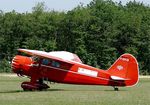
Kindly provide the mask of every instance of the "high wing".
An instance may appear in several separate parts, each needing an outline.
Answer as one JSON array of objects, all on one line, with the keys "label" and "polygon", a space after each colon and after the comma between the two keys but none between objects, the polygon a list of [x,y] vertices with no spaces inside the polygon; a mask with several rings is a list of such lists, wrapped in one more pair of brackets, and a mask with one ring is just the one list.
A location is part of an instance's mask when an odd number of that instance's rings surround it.
[{"label": "high wing", "polygon": [[18,51],[23,52],[29,55],[36,56],[43,58],[47,58],[59,61],[64,62],[71,64],[75,64],[77,62],[78,63],[82,63],[82,62],[77,55],[67,52],[63,51],[58,51],[47,53],[49,52],[34,50],[22,49],[18,49]]},{"label": "high wing", "polygon": [[64,60],[67,60],[75,62],[82,63],[82,62],[78,56],[77,55],[70,52],[64,51],[51,51],[53,52],[49,52],[49,55],[60,58]]}]

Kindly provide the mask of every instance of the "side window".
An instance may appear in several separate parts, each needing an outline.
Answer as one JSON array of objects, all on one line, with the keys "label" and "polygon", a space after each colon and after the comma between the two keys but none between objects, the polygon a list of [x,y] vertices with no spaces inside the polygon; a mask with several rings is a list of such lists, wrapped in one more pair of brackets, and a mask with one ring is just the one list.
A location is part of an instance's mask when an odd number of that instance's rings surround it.
[{"label": "side window", "polygon": [[60,67],[60,63],[55,61],[52,61],[52,66],[55,67]]},{"label": "side window", "polygon": [[42,62],[43,65],[48,65],[49,64],[49,60],[47,59],[43,59]]}]

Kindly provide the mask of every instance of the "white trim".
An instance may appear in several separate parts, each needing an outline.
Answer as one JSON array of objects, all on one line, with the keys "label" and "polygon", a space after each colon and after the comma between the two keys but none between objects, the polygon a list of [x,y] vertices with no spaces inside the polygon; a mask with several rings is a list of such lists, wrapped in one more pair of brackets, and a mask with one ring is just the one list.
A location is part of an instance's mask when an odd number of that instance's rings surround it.
[{"label": "white trim", "polygon": [[87,75],[95,77],[97,77],[98,73],[99,72],[95,71],[83,68],[79,67],[78,69],[78,73]]},{"label": "white trim", "polygon": [[114,80],[129,80],[131,79],[127,79],[116,76],[112,76],[110,77]]},{"label": "white trim", "polygon": [[17,63],[13,61],[12,60],[12,64],[19,64]]},{"label": "white trim", "polygon": [[41,64],[41,66],[46,67],[53,69],[56,69],[61,71],[68,72],[76,74],[84,75],[85,76],[92,77],[100,79],[106,80],[110,81],[108,80],[112,81],[109,79],[98,77],[96,77],[94,76],[81,73],[69,70],[62,69],[50,66],[48,66]]},{"label": "white trim", "polygon": [[137,81],[134,85],[128,86],[125,87],[132,87],[138,84],[139,80],[139,68],[137,60],[132,54],[127,54],[131,56],[132,56],[135,60],[137,64],[138,74],[138,79]]}]

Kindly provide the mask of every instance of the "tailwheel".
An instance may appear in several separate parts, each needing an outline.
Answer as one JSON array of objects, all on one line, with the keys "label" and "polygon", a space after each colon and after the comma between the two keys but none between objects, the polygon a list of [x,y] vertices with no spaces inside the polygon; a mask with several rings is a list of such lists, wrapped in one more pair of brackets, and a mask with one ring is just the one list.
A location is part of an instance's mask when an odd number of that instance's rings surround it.
[{"label": "tailwheel", "polygon": [[119,88],[115,86],[113,87],[114,89],[114,91],[119,91]]}]

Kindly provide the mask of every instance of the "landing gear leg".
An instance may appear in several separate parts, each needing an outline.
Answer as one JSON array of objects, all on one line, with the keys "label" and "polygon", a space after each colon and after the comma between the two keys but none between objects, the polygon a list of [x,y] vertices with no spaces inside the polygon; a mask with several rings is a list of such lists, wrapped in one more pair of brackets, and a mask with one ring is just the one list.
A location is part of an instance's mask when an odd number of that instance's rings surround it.
[{"label": "landing gear leg", "polygon": [[115,86],[113,87],[114,89],[114,91],[119,91],[119,88]]}]

